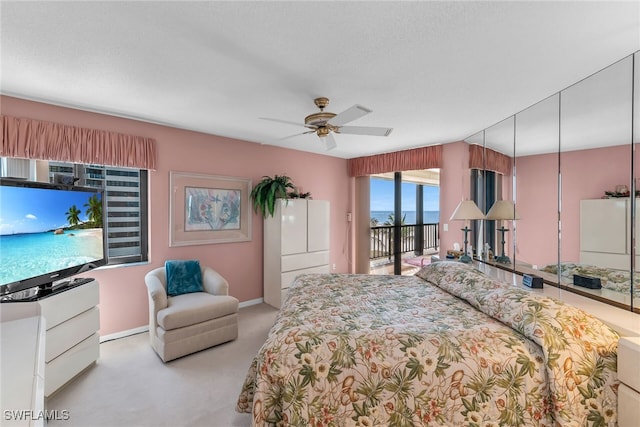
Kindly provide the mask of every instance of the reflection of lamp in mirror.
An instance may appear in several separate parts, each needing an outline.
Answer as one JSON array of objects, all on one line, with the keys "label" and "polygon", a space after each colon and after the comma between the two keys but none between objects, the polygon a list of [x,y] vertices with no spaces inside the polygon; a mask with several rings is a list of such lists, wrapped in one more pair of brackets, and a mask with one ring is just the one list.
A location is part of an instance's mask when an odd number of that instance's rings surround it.
[{"label": "reflection of lamp in mirror", "polygon": [[[500,200],[495,202],[487,214],[486,219],[491,220],[498,220],[502,221],[507,220],[517,220],[521,218],[516,211],[513,202],[505,200]],[[502,263],[511,263],[509,257],[505,255],[505,232],[510,230],[505,228],[501,223],[501,227],[496,230],[501,232],[501,240],[502,248],[501,255],[496,258],[496,261]]]},{"label": "reflection of lamp in mirror", "polygon": [[468,200],[463,200],[457,206],[450,219],[453,220],[465,220],[465,227],[460,231],[464,231],[464,254],[460,257],[460,261],[467,263],[471,262],[471,258],[467,253],[468,233],[471,229],[468,228],[466,221],[473,220],[485,219],[485,217],[474,201]]}]

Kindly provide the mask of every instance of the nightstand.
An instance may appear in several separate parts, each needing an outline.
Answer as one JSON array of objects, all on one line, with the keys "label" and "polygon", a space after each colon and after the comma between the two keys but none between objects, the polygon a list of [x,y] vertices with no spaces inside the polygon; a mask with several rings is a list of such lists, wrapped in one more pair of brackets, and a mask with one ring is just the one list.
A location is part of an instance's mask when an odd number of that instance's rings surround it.
[{"label": "nightstand", "polygon": [[618,378],[620,382],[618,390],[618,425],[621,427],[633,427],[637,426],[640,419],[640,365],[637,360],[640,360],[640,337],[623,337],[619,340],[618,349]]}]

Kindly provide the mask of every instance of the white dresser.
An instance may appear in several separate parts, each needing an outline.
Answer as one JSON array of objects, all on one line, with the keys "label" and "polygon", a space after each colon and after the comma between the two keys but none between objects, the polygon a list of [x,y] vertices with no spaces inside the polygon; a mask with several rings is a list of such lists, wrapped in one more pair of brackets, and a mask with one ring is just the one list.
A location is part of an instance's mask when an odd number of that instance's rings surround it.
[{"label": "white dresser", "polygon": [[42,315],[46,320],[45,349],[45,396],[48,397],[98,359],[99,355],[99,332],[100,324],[98,304],[99,300],[99,285],[97,281],[93,280],[87,283],[37,301]]},{"label": "white dresser", "polygon": [[[612,198],[608,199],[588,199],[580,201],[580,263],[622,270],[630,270],[631,244],[631,225],[630,202],[629,198]],[[640,230],[640,215],[636,215],[636,230]],[[636,255],[636,266],[640,266],[640,255]]]},{"label": "white dresser", "polygon": [[290,284],[297,275],[305,273],[330,273],[329,265],[330,205],[328,201],[298,199],[282,200],[277,200],[275,215],[264,220],[264,301],[274,307],[279,308]]},{"label": "white dresser", "polygon": [[620,339],[618,347],[618,378],[620,382],[618,390],[618,423],[619,427],[635,427],[639,425],[640,413],[640,337],[624,337]]}]

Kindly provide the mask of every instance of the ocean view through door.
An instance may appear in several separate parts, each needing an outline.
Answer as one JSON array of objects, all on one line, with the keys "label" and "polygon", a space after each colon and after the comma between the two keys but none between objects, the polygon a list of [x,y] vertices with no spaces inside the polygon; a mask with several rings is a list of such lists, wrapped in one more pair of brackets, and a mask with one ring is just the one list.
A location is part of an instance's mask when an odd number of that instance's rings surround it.
[{"label": "ocean view through door", "polygon": [[372,274],[414,274],[421,266],[430,261],[431,255],[437,253],[439,249],[438,225],[439,221],[439,169],[419,170],[374,175],[370,176],[370,270]]}]

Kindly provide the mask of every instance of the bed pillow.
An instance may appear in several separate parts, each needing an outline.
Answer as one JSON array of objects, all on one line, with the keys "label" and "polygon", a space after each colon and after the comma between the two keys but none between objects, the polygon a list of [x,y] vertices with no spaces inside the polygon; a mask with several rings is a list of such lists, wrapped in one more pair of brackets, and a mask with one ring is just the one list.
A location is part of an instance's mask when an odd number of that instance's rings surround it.
[{"label": "bed pillow", "polygon": [[167,296],[173,296],[196,292],[202,292],[203,288],[201,268],[198,260],[169,260],[165,262],[165,267],[167,283]]}]

